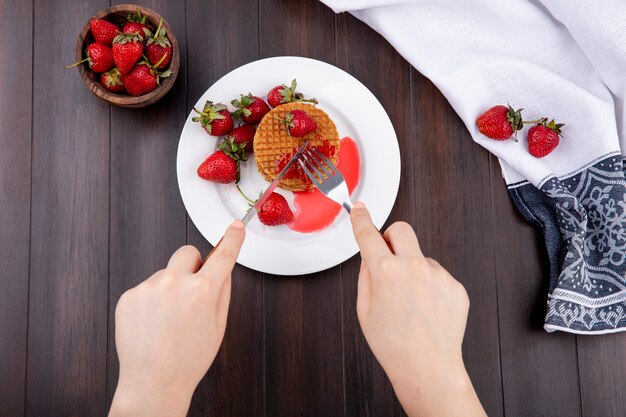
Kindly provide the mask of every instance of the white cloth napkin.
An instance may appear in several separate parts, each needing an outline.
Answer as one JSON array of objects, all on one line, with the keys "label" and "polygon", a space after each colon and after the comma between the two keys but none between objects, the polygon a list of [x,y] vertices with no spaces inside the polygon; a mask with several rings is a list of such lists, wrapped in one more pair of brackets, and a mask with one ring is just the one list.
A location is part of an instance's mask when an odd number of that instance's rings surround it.
[{"label": "white cloth napkin", "polygon": [[[419,71],[435,83],[465,123],[474,140],[499,158],[503,175],[513,199],[526,218],[544,229],[552,270],[545,329],[581,333],[601,333],[626,330],[626,185],[623,156],[626,152],[626,1],[606,0],[602,2],[551,0],[473,0],[469,1],[449,0],[321,0],[337,12],[348,11],[380,33]],[[494,141],[480,134],[475,125],[477,116],[493,105],[507,103],[524,108],[523,117],[528,121],[548,116],[565,125],[560,145],[548,156],[538,159],[527,153],[526,129],[518,133],[518,141]]]}]

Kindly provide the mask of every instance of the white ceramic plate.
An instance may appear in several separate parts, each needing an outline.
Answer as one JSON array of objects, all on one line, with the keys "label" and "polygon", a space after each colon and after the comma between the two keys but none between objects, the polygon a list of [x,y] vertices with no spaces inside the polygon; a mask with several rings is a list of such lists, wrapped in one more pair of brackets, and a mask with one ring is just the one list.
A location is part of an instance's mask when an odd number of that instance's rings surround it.
[{"label": "white ceramic plate", "polygon": [[[398,190],[400,175],[400,157],[397,139],[391,121],[379,101],[362,83],[341,69],[321,61],[299,57],[275,57],[249,63],[228,73],[209,88],[196,103],[196,108],[202,108],[206,100],[228,104],[232,112],[230,101],[248,92],[263,98],[272,87],[297,79],[299,91],[307,97],[315,97],[319,102],[318,106],[327,112],[336,124],[340,137],[350,136],[358,143],[361,160],[361,179],[353,194],[353,201],[362,200],[368,206],[375,224],[380,228],[386,220],[394,204]],[[343,210],[332,225],[321,231],[312,233],[297,233],[286,226],[270,227],[263,225],[255,216],[247,226],[247,235],[238,260],[241,265],[263,272],[280,275],[301,275],[328,269],[348,259],[358,251],[347,213]],[[198,123],[192,122],[193,111],[187,119],[180,137],[177,159],[177,173],[179,186],[184,204],[195,226],[212,245],[218,242],[227,227],[234,219],[243,217],[248,207],[246,201],[241,197],[233,184],[218,184],[205,181],[197,176],[196,169],[216,148],[218,139],[207,134]],[[255,196],[269,185],[257,171],[253,157],[242,165],[240,186],[249,196]],[[277,189],[282,194],[292,203],[292,193]]]}]

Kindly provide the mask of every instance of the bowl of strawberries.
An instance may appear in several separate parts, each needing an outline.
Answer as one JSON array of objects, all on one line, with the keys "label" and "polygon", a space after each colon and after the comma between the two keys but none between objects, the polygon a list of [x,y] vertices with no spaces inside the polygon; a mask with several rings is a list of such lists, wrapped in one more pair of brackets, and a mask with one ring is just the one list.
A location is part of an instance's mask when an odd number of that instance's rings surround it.
[{"label": "bowl of strawberries", "polygon": [[119,107],[138,108],[150,105],[162,98],[171,88],[177,76],[180,65],[180,55],[178,42],[169,25],[159,14],[149,8],[132,4],[122,4],[105,9],[94,15],[81,31],[77,41],[76,50],[77,62],[66,68],[77,67],[81,78],[89,90],[102,100]]}]

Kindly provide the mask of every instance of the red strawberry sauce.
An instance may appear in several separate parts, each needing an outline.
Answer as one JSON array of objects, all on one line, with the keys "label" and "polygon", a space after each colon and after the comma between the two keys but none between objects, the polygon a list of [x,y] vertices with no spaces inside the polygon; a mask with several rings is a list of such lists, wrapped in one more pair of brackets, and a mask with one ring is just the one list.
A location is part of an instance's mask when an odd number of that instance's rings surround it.
[{"label": "red strawberry sauce", "polygon": [[[295,192],[293,202],[296,209],[294,222],[288,225],[292,230],[304,233],[314,232],[325,228],[332,224],[341,211],[342,207],[326,197],[318,190],[316,189],[310,192]],[[341,141],[338,157],[337,169],[343,174],[351,194],[359,183],[361,164],[360,157],[357,145],[355,141],[348,137],[344,137]],[[299,166],[297,170],[291,169],[286,175],[287,178],[296,178],[294,177],[305,175]],[[324,149],[323,145],[317,149],[325,155],[334,155],[335,150],[334,147]],[[283,164],[283,167],[289,159],[288,157]]]}]

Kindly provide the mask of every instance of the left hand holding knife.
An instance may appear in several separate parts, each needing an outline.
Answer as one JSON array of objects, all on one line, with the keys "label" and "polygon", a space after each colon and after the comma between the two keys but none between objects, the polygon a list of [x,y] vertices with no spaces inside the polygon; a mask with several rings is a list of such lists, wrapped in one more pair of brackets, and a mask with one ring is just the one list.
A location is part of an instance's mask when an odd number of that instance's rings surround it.
[{"label": "left hand holding knife", "polygon": [[166,268],[157,272],[140,284],[124,293],[118,302],[115,314],[115,337],[120,366],[119,378],[109,417],[126,416],[186,416],[193,392],[213,361],[224,337],[231,292],[231,273],[245,238],[245,228],[241,220],[235,220],[227,229],[219,246],[204,263],[199,251],[192,246],[183,246],[172,255]]}]

